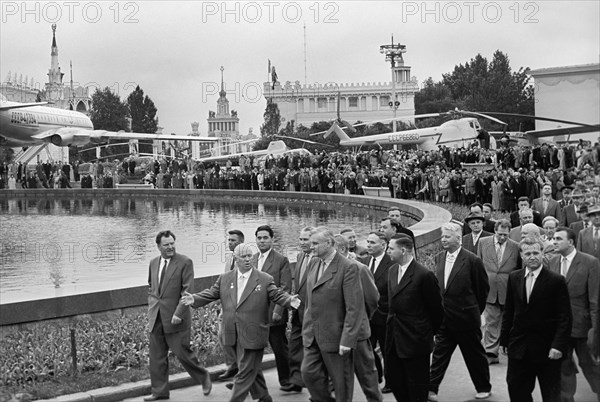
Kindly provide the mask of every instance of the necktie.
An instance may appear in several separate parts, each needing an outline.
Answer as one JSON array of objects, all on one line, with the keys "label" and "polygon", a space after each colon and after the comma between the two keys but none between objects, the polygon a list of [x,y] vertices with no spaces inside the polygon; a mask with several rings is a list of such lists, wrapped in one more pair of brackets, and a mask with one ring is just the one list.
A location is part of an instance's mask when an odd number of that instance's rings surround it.
[{"label": "necktie", "polygon": [[398,285],[400,284],[402,277],[404,273],[404,271],[401,266],[399,266],[398,271]]},{"label": "necktie", "polygon": [[527,302],[529,302],[530,296],[532,291],[534,280],[534,276],[533,272],[529,272],[527,276],[526,283],[526,290]]},{"label": "necktie", "polygon": [[318,281],[322,275],[322,274],[324,270],[324,262],[322,261],[320,261],[318,265],[318,267],[316,273],[316,279],[315,283],[318,282]]},{"label": "necktie", "polygon": [[501,244],[497,243],[496,246],[496,248],[497,260],[499,264],[502,260],[502,248]]},{"label": "necktie", "polygon": [[454,261],[454,256],[447,254],[446,261],[444,280],[444,285],[446,288],[449,277],[450,276]]},{"label": "necktie", "polygon": [[309,256],[311,255],[305,255],[301,265],[298,279],[298,283],[301,283],[304,277],[305,272],[311,257]]},{"label": "necktie", "polygon": [[547,210],[548,206],[549,203],[547,199],[544,199],[543,202],[544,214]]},{"label": "necktie", "polygon": [[371,261],[370,268],[371,273],[375,274],[375,264],[376,260],[373,256]]},{"label": "necktie", "polygon": [[237,302],[239,303],[242,294],[245,287],[245,279],[246,279],[245,275],[238,275],[237,298]]},{"label": "necktie", "polygon": [[167,260],[164,260],[163,266],[160,274],[159,283],[159,290],[162,286],[163,280],[164,279],[167,267]]},{"label": "necktie", "polygon": [[257,267],[259,271],[262,271],[262,268],[264,264],[264,258],[265,260],[264,254],[261,253],[259,257]]},{"label": "necktie", "polygon": [[565,277],[567,276],[568,268],[568,261],[566,257],[563,257],[562,260],[561,271],[561,275]]}]

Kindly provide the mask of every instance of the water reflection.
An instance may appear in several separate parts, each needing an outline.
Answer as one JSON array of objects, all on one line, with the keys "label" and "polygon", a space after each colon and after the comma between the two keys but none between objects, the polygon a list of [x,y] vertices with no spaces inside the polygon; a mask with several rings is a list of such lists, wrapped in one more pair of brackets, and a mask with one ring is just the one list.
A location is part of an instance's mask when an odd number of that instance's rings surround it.
[{"label": "water reflection", "polygon": [[329,226],[335,231],[352,226],[363,240],[369,231],[377,229],[381,218],[386,212],[324,204],[285,204],[279,201],[259,203],[211,198],[180,198],[164,197],[142,198],[119,198],[98,197],[94,198],[25,199],[0,199],[1,228],[0,303],[26,298],[34,298],[48,289],[61,288],[61,294],[76,293],[142,285],[147,282],[148,262],[158,254],[154,240],[157,231],[171,229],[177,235],[177,251],[193,259],[197,277],[221,273],[227,251],[225,240],[227,229],[236,228],[244,232],[248,241],[254,241],[254,230],[261,224],[270,224],[275,232],[275,248],[285,254],[294,254],[299,230],[305,226]]}]

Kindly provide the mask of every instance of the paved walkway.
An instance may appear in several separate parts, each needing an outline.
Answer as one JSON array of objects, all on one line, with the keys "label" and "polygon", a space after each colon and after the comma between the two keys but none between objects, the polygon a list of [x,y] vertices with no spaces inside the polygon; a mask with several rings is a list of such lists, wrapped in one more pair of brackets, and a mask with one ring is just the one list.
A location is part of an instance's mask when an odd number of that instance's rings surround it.
[{"label": "paved walkway", "polygon": [[[475,392],[474,388],[459,350],[457,348],[445,377],[441,385],[438,397],[440,402],[454,402],[475,401]],[[180,401],[228,401],[231,391],[226,388],[224,383],[214,381],[211,396],[203,397],[201,386],[195,386],[173,390],[171,391],[170,400],[175,402]],[[506,356],[501,356],[500,364],[490,366],[490,371],[492,386],[492,395],[487,401],[501,402],[509,401],[505,378],[507,365]],[[285,393],[279,389],[276,368],[265,370],[264,374],[272,397],[275,402],[308,402],[309,395],[306,389],[299,393]],[[582,402],[596,402],[597,398],[582,375],[578,373],[578,390],[575,396],[575,401]],[[365,402],[366,398],[355,380],[354,402]],[[537,385],[534,394],[534,401],[543,401]],[[392,394],[384,394],[384,401],[395,401]],[[135,397],[125,401],[137,402],[142,401],[143,397]],[[247,401],[252,400],[248,396]]]}]

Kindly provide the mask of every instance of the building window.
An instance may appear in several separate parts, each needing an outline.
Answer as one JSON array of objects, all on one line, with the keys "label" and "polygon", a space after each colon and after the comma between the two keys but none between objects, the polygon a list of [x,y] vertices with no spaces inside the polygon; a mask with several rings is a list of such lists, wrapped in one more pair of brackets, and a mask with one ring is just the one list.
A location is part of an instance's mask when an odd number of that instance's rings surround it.
[{"label": "building window", "polygon": [[388,96],[380,96],[380,106],[385,106],[385,107],[389,106],[388,104],[390,100],[390,97]]},{"label": "building window", "polygon": [[318,98],[318,109],[327,109],[327,98]]},{"label": "building window", "polygon": [[358,97],[349,97],[349,108],[358,108]]}]

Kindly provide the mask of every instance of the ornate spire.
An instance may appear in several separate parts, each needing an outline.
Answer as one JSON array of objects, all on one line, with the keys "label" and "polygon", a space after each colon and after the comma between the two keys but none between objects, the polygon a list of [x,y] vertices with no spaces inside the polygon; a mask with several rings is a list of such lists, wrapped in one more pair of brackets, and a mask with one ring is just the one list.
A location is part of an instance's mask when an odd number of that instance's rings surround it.
[{"label": "ornate spire", "polygon": [[56,28],[57,27],[56,24],[53,24],[52,27],[53,32],[53,36],[52,47],[55,48],[57,47],[56,42],[55,34]]},{"label": "ornate spire", "polygon": [[226,97],[226,93],[224,87],[224,80],[223,76],[224,68],[222,65],[220,69],[221,71],[221,89],[220,93],[219,93],[222,98]]}]

